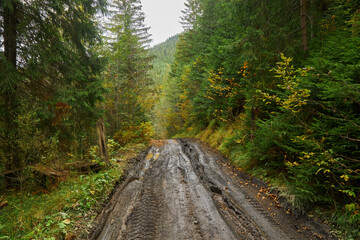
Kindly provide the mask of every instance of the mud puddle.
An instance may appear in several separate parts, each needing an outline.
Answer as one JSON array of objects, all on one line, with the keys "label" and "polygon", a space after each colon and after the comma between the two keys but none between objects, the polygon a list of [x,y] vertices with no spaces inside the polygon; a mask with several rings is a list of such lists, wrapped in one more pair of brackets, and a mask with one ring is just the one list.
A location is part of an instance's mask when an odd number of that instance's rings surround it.
[{"label": "mud puddle", "polygon": [[190,239],[299,239],[334,239],[319,223],[307,222],[295,217],[287,210],[282,209],[268,192],[265,184],[255,183],[247,175],[239,174],[226,164],[223,158],[195,141],[189,140],[166,140],[165,144],[151,147],[147,155],[130,170],[125,181],[118,187],[108,205],[98,217],[98,226],[89,239],[124,239],[128,240],[137,239],[181,240]]}]

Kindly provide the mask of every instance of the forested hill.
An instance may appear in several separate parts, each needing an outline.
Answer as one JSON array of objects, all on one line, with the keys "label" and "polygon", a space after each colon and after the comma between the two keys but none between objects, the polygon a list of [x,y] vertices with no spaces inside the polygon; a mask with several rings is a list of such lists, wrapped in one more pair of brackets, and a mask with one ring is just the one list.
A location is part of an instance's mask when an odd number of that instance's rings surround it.
[{"label": "forested hill", "polygon": [[172,98],[171,94],[172,90],[168,88],[172,86],[170,78],[169,80],[169,75],[171,68],[171,64],[173,63],[177,44],[179,39],[179,35],[176,35],[169,38],[164,42],[157,45],[150,49],[150,54],[154,57],[152,61],[153,67],[149,72],[154,85],[153,86],[153,92],[155,93],[153,99],[153,103],[151,113],[152,122],[154,126],[157,136],[161,138],[165,138],[168,136],[168,132],[166,128],[168,120],[165,116],[169,116],[168,112],[171,111],[172,104],[169,104]]},{"label": "forested hill", "polygon": [[268,180],[282,190],[282,194],[294,207],[303,211],[326,210],[332,218],[333,223],[344,228],[350,238],[359,238],[360,214],[360,28],[360,2],[355,0],[343,1],[307,1],[201,0],[189,0],[182,19],[186,31],[180,36],[167,88],[168,96],[162,104],[168,106],[163,118],[167,119],[165,127],[169,136],[182,132],[185,136],[195,136],[208,142],[230,157],[234,164],[249,172]]},{"label": "forested hill", "polygon": [[152,56],[152,69],[149,71],[151,75],[151,79],[154,81],[155,85],[159,85],[163,84],[164,79],[170,71],[170,67],[174,60],[174,58],[176,47],[179,37],[179,35],[176,35],[169,38],[164,42],[156,45],[149,50],[149,55]]},{"label": "forested hill", "polygon": [[176,48],[176,44],[179,38],[179,35],[176,35],[169,38],[164,42],[156,45],[150,49],[150,54],[156,57],[153,61],[154,67],[154,68],[161,67],[161,65],[165,64],[169,64],[170,65],[173,61]]}]

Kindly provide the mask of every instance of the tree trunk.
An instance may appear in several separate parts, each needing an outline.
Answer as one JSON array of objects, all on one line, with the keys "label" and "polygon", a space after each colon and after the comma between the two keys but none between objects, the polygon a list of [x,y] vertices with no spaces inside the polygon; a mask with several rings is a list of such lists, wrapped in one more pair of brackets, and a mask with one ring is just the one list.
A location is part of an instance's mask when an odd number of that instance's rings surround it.
[{"label": "tree trunk", "polygon": [[306,13],[307,0],[300,0],[301,7],[300,8],[301,23],[302,41],[303,51],[306,52],[308,51],[308,47],[307,32],[307,11]]},{"label": "tree trunk", "polygon": [[99,144],[99,152],[100,156],[104,161],[107,167],[109,164],[109,160],[108,155],[106,138],[105,131],[105,125],[103,119],[99,119],[97,123],[97,129]]},{"label": "tree trunk", "polygon": [[4,8],[4,53],[7,60],[15,67],[16,67],[16,56],[17,44],[16,40],[17,36],[16,27],[17,18],[16,17],[16,13],[17,7],[15,1],[11,1],[11,8],[7,7]]},{"label": "tree trunk", "polygon": [[[9,171],[19,167],[20,162],[17,156],[16,146],[11,139],[13,139],[14,131],[16,131],[17,127],[14,119],[16,115],[18,105],[16,101],[16,93],[17,89],[16,76],[17,54],[17,5],[15,1],[10,2],[11,7],[6,7],[3,9],[4,31],[3,35],[4,41],[4,54],[7,61],[10,66],[5,68],[9,70],[8,78],[14,78],[6,81],[13,81],[10,87],[4,90],[4,99],[5,115],[4,119],[5,127],[5,141],[6,141],[4,149],[7,160],[5,164],[5,171]],[[12,183],[12,179],[5,178],[5,188],[11,187]]]}]

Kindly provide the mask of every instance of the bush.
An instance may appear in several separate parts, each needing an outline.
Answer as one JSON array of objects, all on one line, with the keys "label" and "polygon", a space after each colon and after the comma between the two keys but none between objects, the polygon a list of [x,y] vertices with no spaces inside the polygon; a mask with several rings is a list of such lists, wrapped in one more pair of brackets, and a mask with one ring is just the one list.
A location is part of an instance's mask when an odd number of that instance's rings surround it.
[{"label": "bush", "polygon": [[62,169],[63,165],[61,161],[63,155],[58,147],[59,140],[57,134],[51,136],[47,136],[38,129],[38,124],[40,120],[36,117],[34,112],[28,111],[18,115],[15,121],[17,125],[17,129],[12,131],[9,139],[7,139],[3,146],[11,145],[17,151],[0,151],[1,164],[4,171],[13,169],[14,173],[10,180],[11,184],[16,185],[20,185],[20,188],[27,187],[34,183],[34,180],[30,174],[31,167],[35,164],[40,164],[46,166],[50,166],[54,169]]},{"label": "bush", "polygon": [[155,134],[153,125],[149,122],[144,122],[139,125],[129,125],[124,127],[120,130],[116,132],[114,136],[114,140],[115,140],[123,146],[124,146],[129,143],[133,143],[146,142],[150,140],[154,135]]}]

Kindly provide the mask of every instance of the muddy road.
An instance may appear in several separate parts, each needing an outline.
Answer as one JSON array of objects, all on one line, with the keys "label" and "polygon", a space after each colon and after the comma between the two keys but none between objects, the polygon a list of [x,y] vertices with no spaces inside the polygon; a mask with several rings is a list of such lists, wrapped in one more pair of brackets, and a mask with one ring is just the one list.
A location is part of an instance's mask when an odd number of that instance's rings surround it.
[{"label": "muddy road", "polygon": [[281,208],[275,194],[269,194],[267,185],[258,180],[253,179],[229,166],[226,159],[215,153],[210,149],[193,140],[168,140],[161,146],[152,146],[145,157],[135,163],[125,179],[115,191],[108,205],[98,218],[98,225],[89,239],[130,239],[159,239],[163,240],[208,239],[277,239],[334,239],[325,230],[324,226],[314,220],[294,216],[289,210]]}]

